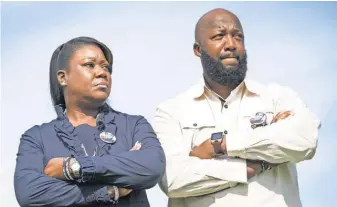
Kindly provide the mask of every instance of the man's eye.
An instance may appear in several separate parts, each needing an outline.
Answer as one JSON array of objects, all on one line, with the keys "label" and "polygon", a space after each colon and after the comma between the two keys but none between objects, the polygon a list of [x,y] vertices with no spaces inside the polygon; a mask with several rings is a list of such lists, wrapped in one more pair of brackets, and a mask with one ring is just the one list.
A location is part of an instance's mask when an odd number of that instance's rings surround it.
[{"label": "man's eye", "polygon": [[212,37],[213,40],[219,40],[223,38],[224,34],[220,33],[221,34],[218,34]]},{"label": "man's eye", "polygon": [[237,39],[241,40],[245,37],[241,34],[236,34],[234,37]]}]

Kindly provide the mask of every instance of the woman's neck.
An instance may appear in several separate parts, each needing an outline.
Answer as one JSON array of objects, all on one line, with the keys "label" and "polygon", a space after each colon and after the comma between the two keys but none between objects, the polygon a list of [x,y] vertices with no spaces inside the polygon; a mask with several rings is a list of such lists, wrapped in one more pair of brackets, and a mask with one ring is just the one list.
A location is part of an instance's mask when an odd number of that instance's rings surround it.
[{"label": "woman's neck", "polygon": [[84,107],[80,107],[72,105],[67,105],[66,110],[66,114],[68,118],[68,119],[73,126],[76,127],[82,124],[87,124],[91,126],[96,126],[96,117],[98,113],[99,109],[89,109]]}]

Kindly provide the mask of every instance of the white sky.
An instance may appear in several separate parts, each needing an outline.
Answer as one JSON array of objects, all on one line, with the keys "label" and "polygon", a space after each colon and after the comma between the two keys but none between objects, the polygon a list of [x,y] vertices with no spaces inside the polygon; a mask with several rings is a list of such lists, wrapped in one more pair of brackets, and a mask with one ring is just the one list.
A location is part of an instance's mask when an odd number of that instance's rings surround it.
[{"label": "white sky", "polygon": [[[113,76],[112,93],[110,99],[111,106],[117,110],[133,114],[142,114],[151,121],[157,104],[184,90],[199,78],[202,70],[199,59],[193,56],[192,47],[194,36],[194,26],[200,16],[209,10],[218,7],[227,8],[237,14],[241,20],[245,31],[249,70],[248,77],[265,83],[273,81],[292,87],[323,121],[323,130],[316,157],[311,161],[299,165],[299,173],[301,196],[304,207],[315,207],[324,202],[326,207],[337,206],[334,193],[336,181],[329,180],[337,169],[336,161],[328,159],[337,157],[336,128],[331,123],[336,123],[337,90],[337,43],[335,39],[337,20],[337,4],[301,3],[227,3],[223,2],[175,3],[119,3],[112,3],[22,3],[6,3],[2,5],[1,58],[1,167],[2,184],[0,193],[2,204],[6,206],[17,206],[13,186],[13,174],[17,149],[21,134],[33,125],[51,121],[55,116],[50,100],[48,80],[49,64],[52,53],[57,46],[76,36],[91,36],[103,42],[113,51],[115,60]],[[156,187],[148,191],[148,195],[152,206],[166,206],[166,196]],[[326,192],[320,197],[317,192]]]}]

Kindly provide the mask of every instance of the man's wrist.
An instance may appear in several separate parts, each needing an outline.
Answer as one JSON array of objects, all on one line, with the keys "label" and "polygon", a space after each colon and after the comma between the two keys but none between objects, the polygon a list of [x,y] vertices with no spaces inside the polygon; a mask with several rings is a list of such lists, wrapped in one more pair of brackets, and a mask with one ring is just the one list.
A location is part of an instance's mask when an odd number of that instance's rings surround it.
[{"label": "man's wrist", "polygon": [[223,154],[227,155],[227,148],[226,139],[226,135],[224,135],[222,139],[221,146],[221,147]]}]

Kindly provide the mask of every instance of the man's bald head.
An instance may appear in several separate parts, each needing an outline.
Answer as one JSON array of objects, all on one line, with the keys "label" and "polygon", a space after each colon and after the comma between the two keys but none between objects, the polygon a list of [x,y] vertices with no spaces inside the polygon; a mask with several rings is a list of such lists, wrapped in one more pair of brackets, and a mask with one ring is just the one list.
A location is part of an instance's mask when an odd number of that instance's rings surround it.
[{"label": "man's bald head", "polygon": [[212,28],[221,27],[221,25],[228,24],[233,24],[237,25],[238,29],[242,29],[242,27],[240,21],[237,16],[233,13],[227,10],[219,8],[210,11],[204,14],[198,21],[195,28],[195,41],[200,43],[203,37],[203,34],[208,30]]}]

